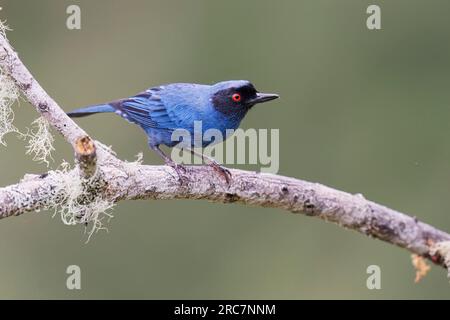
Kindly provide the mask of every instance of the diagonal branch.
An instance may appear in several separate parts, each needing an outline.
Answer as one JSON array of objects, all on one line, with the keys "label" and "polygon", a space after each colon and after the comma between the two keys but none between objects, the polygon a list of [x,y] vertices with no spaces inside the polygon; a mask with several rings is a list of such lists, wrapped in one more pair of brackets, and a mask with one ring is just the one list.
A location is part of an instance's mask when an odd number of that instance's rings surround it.
[{"label": "diagonal branch", "polygon": [[74,147],[79,168],[68,171],[51,171],[43,175],[27,175],[21,182],[0,189],[0,218],[51,208],[66,200],[68,191],[63,186],[76,175],[81,176],[85,184],[95,183],[96,187],[90,186],[85,190],[93,197],[83,197],[84,204],[100,197],[114,203],[123,200],[148,199],[201,199],[224,203],[236,202],[248,205],[277,208],[296,213],[301,213],[335,223],[341,226],[404,248],[414,253],[432,260],[436,264],[444,266],[449,257],[443,256],[435,250],[431,253],[432,246],[437,243],[449,243],[450,234],[409,216],[367,200],[362,195],[353,195],[318,184],[281,176],[230,169],[232,180],[230,184],[225,183],[212,168],[205,166],[188,167],[182,185],[172,168],[165,166],[149,166],[121,161],[99,143],[94,144],[82,128],[73,122],[50,96],[41,87],[23,64],[9,44],[6,38],[0,35],[0,68],[12,78],[27,99],[48,122]]},{"label": "diagonal branch", "polygon": [[10,45],[6,37],[0,34],[0,66],[5,73],[11,77],[28,101],[70,144],[74,145],[75,141],[86,134],[76,123],[69,118],[66,114],[50,96],[45,91],[34,78],[19,58],[17,54]]}]

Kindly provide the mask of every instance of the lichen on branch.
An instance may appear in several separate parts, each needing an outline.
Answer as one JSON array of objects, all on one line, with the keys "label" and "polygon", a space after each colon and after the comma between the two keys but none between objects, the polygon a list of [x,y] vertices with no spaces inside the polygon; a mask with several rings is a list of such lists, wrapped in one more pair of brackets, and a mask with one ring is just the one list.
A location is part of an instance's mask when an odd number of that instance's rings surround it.
[{"label": "lichen on branch", "polygon": [[6,146],[6,143],[4,139],[5,135],[12,132],[19,133],[19,131],[13,124],[14,117],[14,113],[12,107],[15,102],[18,101],[19,95],[19,90],[11,79],[5,74],[0,67],[0,144]]},{"label": "lichen on branch", "polygon": [[54,146],[53,145],[54,139],[50,131],[50,126],[47,120],[42,117],[40,117],[32,122],[32,128],[28,130],[27,134],[25,136],[28,140],[28,144],[26,148],[26,154],[32,155],[32,160],[41,163],[45,163],[48,167],[50,163],[49,160],[53,160],[51,155],[54,150]]},{"label": "lichen on branch", "polygon": [[[54,149],[53,144],[54,139],[50,132],[50,124],[41,116],[31,124],[32,128],[27,130],[25,134],[20,132],[17,127],[13,124],[14,118],[14,112],[12,108],[14,104],[19,102],[20,92],[20,87],[17,82],[11,76],[11,70],[13,70],[13,62],[16,60],[10,58],[8,51],[5,51],[0,68],[0,144],[7,146],[3,136],[9,133],[17,133],[20,137],[28,140],[28,144],[26,153],[34,155],[32,160],[45,163],[49,166],[49,160],[51,157],[51,153]],[[0,19],[0,36],[5,43],[9,44],[6,35],[6,31],[10,29]]]},{"label": "lichen on branch", "polygon": [[115,203],[104,196],[102,191],[105,186],[100,174],[96,174],[88,179],[86,179],[80,174],[79,170],[70,170],[70,165],[65,161],[57,172],[60,177],[60,183],[55,186],[57,193],[63,195],[49,206],[55,209],[55,215],[59,215],[64,224],[69,225],[75,225],[80,224],[88,227],[88,241],[95,232],[106,228],[104,223],[113,217],[109,210],[114,207]]}]

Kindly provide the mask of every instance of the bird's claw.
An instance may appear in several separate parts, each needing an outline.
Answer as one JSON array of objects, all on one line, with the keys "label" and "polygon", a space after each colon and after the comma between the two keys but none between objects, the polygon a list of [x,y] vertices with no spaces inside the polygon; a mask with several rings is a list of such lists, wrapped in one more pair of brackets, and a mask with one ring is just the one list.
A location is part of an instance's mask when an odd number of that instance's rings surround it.
[{"label": "bird's claw", "polygon": [[223,177],[228,185],[230,184],[232,176],[230,171],[226,168],[222,166],[216,162],[210,162],[210,164],[209,165]]},{"label": "bird's claw", "polygon": [[185,167],[182,165],[175,162],[168,162],[167,165],[174,169],[178,176],[179,181],[181,185],[185,184],[186,180],[185,175],[187,171]]}]

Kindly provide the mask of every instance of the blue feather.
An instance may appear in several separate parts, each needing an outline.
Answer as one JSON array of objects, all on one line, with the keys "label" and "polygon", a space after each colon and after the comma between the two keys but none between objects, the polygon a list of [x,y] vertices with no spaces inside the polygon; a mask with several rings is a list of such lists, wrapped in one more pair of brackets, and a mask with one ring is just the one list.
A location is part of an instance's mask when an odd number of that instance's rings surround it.
[{"label": "blue feather", "polygon": [[102,104],[98,105],[94,105],[77,109],[74,110],[68,113],[67,113],[69,117],[82,117],[93,114],[98,113],[114,112],[115,110],[111,105],[107,104]]}]

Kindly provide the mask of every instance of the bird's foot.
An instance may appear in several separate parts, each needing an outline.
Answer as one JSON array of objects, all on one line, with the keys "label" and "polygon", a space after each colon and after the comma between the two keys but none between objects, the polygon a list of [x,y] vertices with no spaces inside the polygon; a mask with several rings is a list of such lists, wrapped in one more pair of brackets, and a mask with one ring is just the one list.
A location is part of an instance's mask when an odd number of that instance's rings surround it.
[{"label": "bird's foot", "polygon": [[186,183],[186,179],[185,175],[187,171],[185,167],[186,166],[184,166],[173,161],[169,161],[165,163],[167,165],[174,169],[178,176],[178,179],[181,185],[183,185]]},{"label": "bird's foot", "polygon": [[210,161],[208,165],[210,166],[224,178],[228,186],[230,184],[232,176],[230,171],[226,168],[222,166],[218,163],[214,161]]}]

